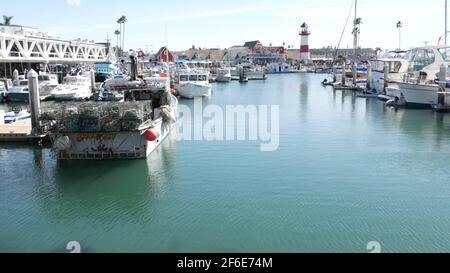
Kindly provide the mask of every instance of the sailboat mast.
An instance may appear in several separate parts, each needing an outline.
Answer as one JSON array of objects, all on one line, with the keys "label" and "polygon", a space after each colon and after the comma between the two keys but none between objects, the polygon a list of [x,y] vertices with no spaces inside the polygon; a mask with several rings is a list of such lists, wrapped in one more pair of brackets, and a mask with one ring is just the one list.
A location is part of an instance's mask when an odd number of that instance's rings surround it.
[{"label": "sailboat mast", "polygon": [[359,1],[355,0],[355,9],[354,28],[353,32],[354,36],[353,55],[352,67],[353,83],[356,87],[357,79],[357,54],[358,42],[359,28],[359,24],[357,16],[357,8],[358,2]]},{"label": "sailboat mast", "polygon": [[354,26],[354,36],[353,53],[353,62],[355,63],[357,60],[357,56],[358,38],[358,34],[357,17],[357,8],[358,2],[359,1],[355,0],[355,9]]},{"label": "sailboat mast", "polygon": [[447,47],[448,43],[448,9],[447,0],[445,0],[445,44]]}]

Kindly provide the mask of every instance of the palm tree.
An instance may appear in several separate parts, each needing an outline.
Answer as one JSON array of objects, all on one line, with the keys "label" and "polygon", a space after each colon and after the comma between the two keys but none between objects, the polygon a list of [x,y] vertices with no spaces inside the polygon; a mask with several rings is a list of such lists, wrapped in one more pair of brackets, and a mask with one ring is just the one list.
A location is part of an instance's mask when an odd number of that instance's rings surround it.
[{"label": "palm tree", "polygon": [[[122,17],[120,17],[117,21],[117,22],[119,25],[119,41],[123,40],[121,39],[122,31]],[[120,49],[122,46],[120,41],[119,46]]]},{"label": "palm tree", "polygon": [[13,16],[9,16],[3,15],[4,23],[1,25],[10,26],[11,24],[11,22],[14,17]]},{"label": "palm tree", "polygon": [[117,30],[113,33],[116,35],[117,47],[118,49],[119,47],[119,37],[121,33],[120,30]]},{"label": "palm tree", "polygon": [[123,15],[123,16],[120,17],[117,22],[120,26],[121,34],[121,46],[123,50],[125,46],[125,25],[127,22],[127,17]]}]

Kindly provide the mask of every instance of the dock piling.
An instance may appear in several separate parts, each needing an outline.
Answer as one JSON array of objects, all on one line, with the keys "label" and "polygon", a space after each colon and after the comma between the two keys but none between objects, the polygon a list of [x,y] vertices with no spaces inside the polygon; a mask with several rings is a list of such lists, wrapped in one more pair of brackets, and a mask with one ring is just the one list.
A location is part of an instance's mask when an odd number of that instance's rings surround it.
[{"label": "dock piling", "polygon": [[356,86],[357,82],[357,64],[355,61],[352,65],[352,71],[353,81],[353,85]]},{"label": "dock piling", "polygon": [[19,73],[17,69],[16,68],[13,72],[13,81],[15,82],[19,80]]},{"label": "dock piling", "polygon": [[440,67],[439,76],[439,84],[440,90],[441,92],[445,92],[446,88],[446,84],[447,74],[448,67],[444,64],[443,63]]},{"label": "dock piling", "polygon": [[333,74],[333,83],[336,83],[337,81],[336,70],[336,66],[334,65],[332,66]]},{"label": "dock piling", "polygon": [[372,66],[370,62],[369,62],[367,66],[367,89],[368,91],[372,91]]},{"label": "dock piling", "polygon": [[32,132],[33,135],[39,135],[41,130],[40,125],[39,116],[40,118],[40,97],[39,93],[38,74],[32,69],[31,69],[28,74],[28,79],[29,97],[31,114]]},{"label": "dock piling", "polygon": [[96,89],[95,82],[95,70],[91,69],[90,72],[91,89],[91,90],[93,93],[97,90],[94,89]]},{"label": "dock piling", "polygon": [[346,66],[344,65],[342,72],[342,86],[345,86],[346,82]]},{"label": "dock piling", "polygon": [[388,88],[389,80],[389,65],[386,61],[384,64],[383,73],[384,71],[383,84],[384,84],[383,87],[383,94],[386,94],[386,89]]}]

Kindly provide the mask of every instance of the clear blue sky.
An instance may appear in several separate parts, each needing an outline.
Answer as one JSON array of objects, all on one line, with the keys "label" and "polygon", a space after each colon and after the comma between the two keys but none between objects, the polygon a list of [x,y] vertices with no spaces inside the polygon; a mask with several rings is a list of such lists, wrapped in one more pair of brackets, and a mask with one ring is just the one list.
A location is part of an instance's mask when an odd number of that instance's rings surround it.
[{"label": "clear blue sky", "polygon": [[[284,41],[287,45],[299,46],[298,32],[300,24],[304,21],[311,25],[310,47],[335,46],[339,40],[352,0],[319,0],[315,1],[305,0],[227,0],[223,1],[211,0],[168,0],[164,1],[144,0],[48,0],[30,1],[3,1],[0,10],[0,15],[4,14],[14,16],[13,23],[36,27],[45,32],[49,32],[68,39],[85,38],[103,42],[108,35],[114,41],[114,30],[119,28],[115,22],[120,15],[126,15],[128,19],[126,34],[126,48],[158,49],[166,43],[166,28],[168,46],[175,50],[187,49],[193,45],[197,47],[225,47],[240,45],[249,40],[260,40],[265,44],[281,45]],[[393,49],[398,47],[398,33],[395,23],[400,20],[404,22],[403,35],[403,47],[421,46],[425,40],[435,44],[440,36],[444,35],[444,0],[359,0],[359,16],[363,19],[361,42],[362,47],[381,47],[385,49]],[[342,43],[342,47],[352,46],[351,29],[349,24]]]}]

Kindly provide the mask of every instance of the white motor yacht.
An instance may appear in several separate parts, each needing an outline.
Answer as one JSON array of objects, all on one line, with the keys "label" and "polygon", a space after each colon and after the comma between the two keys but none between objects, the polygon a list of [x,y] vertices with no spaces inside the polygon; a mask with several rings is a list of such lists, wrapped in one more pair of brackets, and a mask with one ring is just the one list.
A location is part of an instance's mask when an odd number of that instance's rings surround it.
[{"label": "white motor yacht", "polygon": [[198,97],[207,97],[211,96],[212,92],[212,86],[209,82],[209,71],[202,69],[198,69],[188,70],[184,69],[179,71],[178,70],[175,86],[176,90],[180,96],[184,98],[191,99]]},{"label": "white motor yacht", "polygon": [[65,77],[63,84],[57,86],[51,93],[52,97],[56,100],[81,100],[89,98],[92,94],[91,82],[89,78],[85,76],[69,76]]},{"label": "white motor yacht", "polygon": [[216,81],[217,82],[230,82],[232,80],[231,69],[229,68],[221,68],[217,70]]},{"label": "white motor yacht", "polygon": [[409,71],[404,77],[403,81],[394,82],[394,84],[398,84],[398,90],[395,88],[389,88],[389,92],[393,95],[393,101],[401,102],[400,104],[415,108],[432,108],[438,101],[439,86],[436,82],[436,76],[442,65],[448,66],[450,63],[450,47],[440,46],[427,46],[411,50],[409,61]]}]

